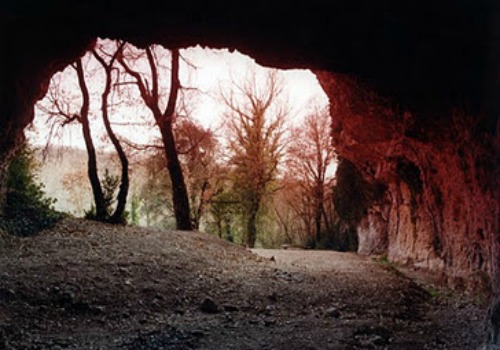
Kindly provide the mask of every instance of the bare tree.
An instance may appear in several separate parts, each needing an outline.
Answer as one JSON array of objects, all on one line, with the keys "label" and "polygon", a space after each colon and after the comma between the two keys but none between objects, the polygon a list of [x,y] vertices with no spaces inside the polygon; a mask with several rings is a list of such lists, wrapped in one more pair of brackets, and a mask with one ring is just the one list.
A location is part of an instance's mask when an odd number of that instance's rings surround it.
[{"label": "bare tree", "polygon": [[126,154],[117,136],[111,126],[111,123],[109,117],[109,96],[112,88],[114,64],[118,55],[120,55],[124,44],[120,44],[107,62],[105,57],[110,55],[105,52],[103,47],[91,49],[92,54],[102,67],[105,73],[105,85],[101,99],[101,110],[103,122],[107,133],[118,155],[121,166],[121,173],[120,186],[117,198],[117,204],[115,210],[108,220],[112,223],[122,223],[124,220],[124,213],[126,205],[129,187],[129,162]]},{"label": "bare tree", "polygon": [[312,220],[310,199],[303,196],[303,191],[300,183],[295,179],[291,177],[286,177],[280,180],[281,188],[273,198],[272,206],[273,214],[279,226],[283,239],[284,243],[296,245],[300,246],[304,246],[312,235]]},{"label": "bare tree", "polygon": [[[291,141],[288,151],[289,156],[288,167],[292,175],[300,185],[300,197],[304,199],[310,199],[310,204],[302,207],[313,215],[310,221],[314,222],[314,231],[316,241],[321,240],[322,222],[328,232],[331,228],[328,215],[325,210],[325,196],[333,178],[331,166],[335,158],[334,150],[331,145],[330,118],[327,108],[314,107],[314,112],[306,117],[303,123],[299,126],[293,129],[291,135]],[[307,207],[312,205],[309,211]]]},{"label": "bare tree", "polygon": [[[96,211],[95,219],[104,221],[107,216],[104,195],[98,175],[96,152],[92,137],[89,119],[90,101],[90,94],[86,83],[82,59],[80,57],[71,67],[75,70],[76,74],[79,93],[80,96],[72,95],[61,89],[61,81],[52,80],[48,95],[48,106],[41,104],[37,105],[43,113],[47,115],[52,124],[46,148],[48,149],[53,134],[57,132],[58,127],[62,128],[75,122],[80,124],[86,148],[88,160],[87,172],[91,187]],[[75,100],[81,99],[79,111],[75,111],[77,104]]]},{"label": "bare tree", "polygon": [[272,185],[277,176],[279,161],[283,154],[284,124],[284,119],[288,111],[285,104],[278,104],[279,98],[282,93],[282,86],[277,71],[272,71],[267,74],[265,83],[258,86],[255,73],[240,86],[236,84],[236,88],[227,96],[223,94],[223,99],[229,111],[226,119],[229,136],[230,164],[233,168],[235,190],[239,192],[239,198],[245,211],[246,221],[246,245],[254,248],[257,236],[257,218],[265,197],[272,191]]},{"label": "bare tree", "polygon": [[89,115],[90,97],[88,88],[85,80],[82,59],[78,59],[75,64],[75,69],[77,73],[80,90],[82,94],[82,103],[79,116],[76,114],[68,120],[75,118],[82,124],[82,131],[86,146],[88,158],[88,174],[91,185],[94,198],[96,212],[95,219],[102,221],[106,220],[108,214],[106,208],[105,199],[98,174],[97,160],[95,147],[92,138],[89,120]]},{"label": "bare tree", "polygon": [[150,71],[151,86],[150,87],[148,81],[138,70],[134,70],[129,63],[125,54],[118,55],[118,60],[128,74],[134,79],[144,103],[151,112],[159,129],[161,136],[172,186],[172,198],[177,229],[182,230],[192,230],[192,225],[190,215],[189,199],[182,169],[178,154],[173,128],[174,121],[176,116],[176,107],[178,94],[181,87],[179,76],[179,62],[180,54],[178,49],[171,50],[170,85],[170,90],[168,96],[168,100],[164,109],[160,106],[161,102],[160,85],[158,68],[159,64],[154,51],[154,48],[150,46],[145,49],[147,59]]},{"label": "bare tree", "polygon": [[207,206],[214,195],[214,185],[218,180],[216,159],[219,146],[214,134],[210,129],[206,129],[188,118],[183,118],[177,121],[175,128],[175,133],[178,146],[178,151],[181,156],[186,174],[186,180],[190,196],[190,203],[192,211],[193,224],[195,229],[199,229],[202,218],[205,213]]},{"label": "bare tree", "polygon": [[[76,72],[78,88],[80,96],[73,95],[61,87],[61,81],[53,80],[49,89],[48,98],[48,105],[39,103],[38,108],[52,120],[51,130],[47,145],[48,149],[52,135],[56,133],[58,127],[63,128],[75,122],[80,123],[88,157],[88,174],[93,194],[95,209],[95,219],[101,221],[107,221],[115,223],[122,222],[128,191],[128,162],[127,157],[112,128],[109,118],[109,96],[111,91],[113,66],[117,56],[123,47],[119,46],[113,55],[105,55],[102,47],[98,50],[94,48],[91,53],[104,69],[105,77],[105,83],[101,98],[101,112],[106,131],[118,153],[122,166],[122,174],[117,206],[113,214],[111,214],[111,204],[114,198],[108,199],[99,177],[96,152],[93,140],[89,118],[91,97],[85,77],[85,72],[89,72],[88,67],[84,68],[83,60],[79,59],[72,66]],[[79,99],[81,100],[80,111],[75,113]],[[108,63],[105,56],[110,56]],[[85,57],[93,57],[89,55]]]}]

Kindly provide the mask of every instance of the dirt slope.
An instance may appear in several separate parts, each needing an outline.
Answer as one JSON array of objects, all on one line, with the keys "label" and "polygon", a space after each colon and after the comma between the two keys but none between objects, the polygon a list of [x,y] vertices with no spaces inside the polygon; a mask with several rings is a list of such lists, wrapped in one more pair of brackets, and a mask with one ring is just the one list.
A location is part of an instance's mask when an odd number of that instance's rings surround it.
[{"label": "dirt slope", "polygon": [[0,349],[352,349],[474,349],[484,338],[483,322],[484,308],[481,304],[443,290],[437,291],[423,288],[390,267],[356,255],[322,251],[256,250],[255,253],[204,234],[193,232],[166,232],[127,227],[117,227],[80,220],[66,219],[55,228],[32,238],[14,239],[0,247]]}]

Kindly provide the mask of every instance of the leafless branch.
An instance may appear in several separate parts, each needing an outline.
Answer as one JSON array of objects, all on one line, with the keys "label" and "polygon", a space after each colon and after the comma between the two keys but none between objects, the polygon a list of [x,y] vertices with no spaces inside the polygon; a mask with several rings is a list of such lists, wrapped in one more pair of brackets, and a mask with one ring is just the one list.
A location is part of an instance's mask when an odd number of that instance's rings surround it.
[{"label": "leafless branch", "polygon": [[163,150],[163,146],[159,144],[138,144],[131,141],[121,136],[120,141],[122,142],[128,147],[135,150],[139,151],[156,150]]}]

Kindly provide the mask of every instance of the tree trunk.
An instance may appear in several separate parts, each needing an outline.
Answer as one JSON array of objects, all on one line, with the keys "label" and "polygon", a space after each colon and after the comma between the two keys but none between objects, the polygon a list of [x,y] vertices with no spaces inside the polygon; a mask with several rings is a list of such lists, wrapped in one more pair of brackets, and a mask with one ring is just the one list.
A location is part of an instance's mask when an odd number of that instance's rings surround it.
[{"label": "tree trunk", "polygon": [[167,162],[167,166],[172,184],[172,196],[174,208],[174,213],[176,220],[176,226],[178,230],[191,230],[192,226],[190,214],[190,207],[188,194],[184,179],[182,168],[179,159],[172,127],[175,115],[176,103],[178,92],[180,88],[179,73],[179,59],[180,55],[178,49],[173,49],[172,53],[171,80],[169,98],[165,112],[162,116],[156,115],[155,117],[161,131],[163,144]]},{"label": "tree trunk", "polygon": [[98,174],[96,155],[95,149],[92,138],[90,128],[88,117],[90,100],[88,89],[85,82],[83,69],[81,59],[76,61],[76,70],[77,72],[79,85],[82,93],[83,102],[82,104],[80,116],[82,127],[83,136],[85,141],[88,157],[88,174],[92,189],[96,210],[96,215],[95,220],[104,221],[108,214],[106,211],[104,196]]},{"label": "tree trunk", "polygon": [[329,219],[325,209],[325,204],[323,200],[322,209],[321,207],[322,214],[326,228],[326,232],[330,233],[328,234],[332,233],[332,226]]},{"label": "tree trunk", "polygon": [[171,124],[167,123],[161,128],[162,136],[162,140],[164,145],[164,149],[167,161],[167,169],[168,169],[172,185],[172,199],[174,207],[174,213],[176,221],[176,228],[179,230],[192,230],[192,225],[190,215],[190,210],[187,189],[185,183],[181,165],[178,156]]},{"label": "tree trunk", "polygon": [[114,212],[110,217],[109,222],[114,223],[124,223],[124,213],[126,206],[129,187],[129,162],[126,154],[111,126],[108,113],[108,98],[111,90],[112,78],[112,69],[113,63],[119,51],[113,57],[109,65],[99,56],[95,50],[93,50],[93,54],[103,67],[106,74],[106,81],[105,88],[102,94],[101,109],[103,121],[108,135],[119,157],[121,165],[121,175],[119,191],[117,198],[117,205]]},{"label": "tree trunk", "polygon": [[109,221],[112,223],[125,223],[124,213],[126,206],[129,187],[128,160],[123,150],[120,153],[117,149],[121,164],[121,181],[117,198],[117,205],[114,212]]},{"label": "tree trunk", "polygon": [[247,223],[247,229],[246,244],[248,248],[254,248],[255,246],[256,239],[257,233],[256,223],[257,215],[259,209],[259,205],[257,204],[252,204],[251,209],[250,207],[249,215]]},{"label": "tree trunk", "polygon": [[230,242],[234,242],[234,238],[232,233],[231,230],[231,222],[229,218],[229,217],[226,216],[224,220],[224,222],[226,230],[225,235],[225,239],[229,241]]},{"label": "tree trunk", "polygon": [[132,70],[121,56],[117,56],[118,60],[128,73],[135,78],[141,95],[146,105],[152,112],[157,125],[160,130],[167,162],[167,166],[172,184],[172,196],[177,229],[182,230],[192,230],[192,225],[190,215],[189,199],[181,166],[178,157],[172,126],[175,116],[178,92],[181,87],[179,76],[179,62],[180,54],[178,49],[171,50],[171,71],[170,90],[167,105],[163,114],[159,106],[159,86],[157,66],[152,50],[148,47],[146,52],[151,72],[151,90],[138,72]]},{"label": "tree trunk", "polygon": [[216,221],[216,223],[218,236],[221,240],[223,238],[222,235],[223,237],[222,226],[222,220],[221,218],[217,218]]},{"label": "tree trunk", "polygon": [[199,230],[201,219],[204,213],[206,203],[205,198],[205,194],[209,186],[209,184],[208,180],[205,180],[201,186],[200,199],[198,207],[196,210],[194,220],[194,229]]},{"label": "tree trunk", "polygon": [[322,184],[317,182],[316,187],[316,198],[315,219],[315,228],[316,240],[318,243],[321,239],[321,223],[323,204],[323,195]]}]

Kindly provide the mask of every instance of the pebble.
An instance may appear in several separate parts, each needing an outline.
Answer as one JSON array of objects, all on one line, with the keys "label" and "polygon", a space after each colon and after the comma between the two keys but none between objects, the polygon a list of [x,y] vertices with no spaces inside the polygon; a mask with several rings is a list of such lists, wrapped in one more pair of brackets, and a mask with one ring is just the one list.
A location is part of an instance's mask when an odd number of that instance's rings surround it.
[{"label": "pebble", "polygon": [[217,313],[219,312],[219,308],[217,304],[211,299],[209,298],[205,298],[201,304],[200,306],[200,310],[205,313],[209,313],[212,314]]},{"label": "pebble", "polygon": [[277,321],[274,319],[265,319],[264,321],[264,325],[267,327],[271,326],[276,325]]},{"label": "pebble", "polygon": [[231,305],[224,305],[224,307],[223,307],[225,311],[230,312],[235,312],[239,311],[239,308],[237,306]]},{"label": "pebble", "polygon": [[325,310],[325,316],[328,317],[334,318],[338,318],[342,315],[341,314],[339,310],[333,307],[332,307]]}]

